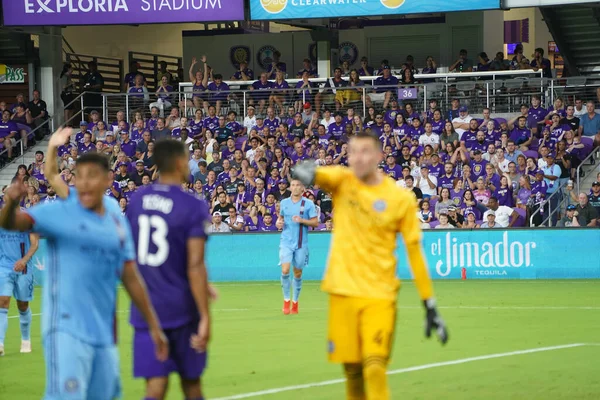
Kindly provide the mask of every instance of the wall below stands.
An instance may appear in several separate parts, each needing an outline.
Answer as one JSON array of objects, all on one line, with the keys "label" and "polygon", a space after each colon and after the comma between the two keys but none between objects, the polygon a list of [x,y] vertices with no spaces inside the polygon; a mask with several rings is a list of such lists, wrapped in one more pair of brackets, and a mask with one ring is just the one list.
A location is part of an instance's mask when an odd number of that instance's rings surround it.
[{"label": "wall below stands", "polygon": [[[534,229],[499,230],[491,229],[440,231],[434,230],[424,232],[424,248],[432,279],[461,279],[461,268],[466,268],[467,279],[600,279],[600,254],[598,247],[600,236],[600,229],[573,229]],[[211,281],[220,282],[267,281],[279,280],[278,257],[279,234],[216,235],[210,238],[207,253],[207,261]],[[331,235],[327,233],[312,233],[310,237],[310,261],[304,275],[305,279],[320,280],[323,275],[329,249]],[[43,278],[39,268],[44,265],[46,245],[43,239],[34,259],[38,284]],[[399,261],[399,278],[411,279],[404,249],[400,242],[398,253]]]}]

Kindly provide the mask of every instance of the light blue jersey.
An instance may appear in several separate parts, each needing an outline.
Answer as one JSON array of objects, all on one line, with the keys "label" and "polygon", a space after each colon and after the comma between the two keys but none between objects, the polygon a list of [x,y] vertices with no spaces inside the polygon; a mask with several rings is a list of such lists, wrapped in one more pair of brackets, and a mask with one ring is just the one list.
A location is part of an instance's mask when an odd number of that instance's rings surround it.
[{"label": "light blue jersey", "polygon": [[118,351],[115,345],[115,321],[117,286],[125,262],[135,260],[134,246],[130,228],[115,200],[104,197],[105,214],[101,216],[85,208],[79,203],[76,191],[71,189],[67,200],[40,205],[27,210],[34,223],[34,230],[47,238],[46,278],[42,309],[42,331],[47,374],[45,400],[93,398],[101,392],[107,400],[120,396],[120,385]]},{"label": "light blue jersey", "polygon": [[30,234],[27,232],[16,232],[0,229],[0,296],[13,297],[18,300],[28,302],[33,300],[34,279],[33,274],[32,261],[29,262],[24,271],[16,272],[14,270],[15,263],[22,258],[29,251],[30,245]]},{"label": "light blue jersey", "polygon": [[280,247],[283,247],[294,250],[302,248],[308,245],[308,226],[292,221],[294,216],[299,216],[300,218],[309,220],[317,216],[315,205],[310,199],[302,198],[294,203],[290,197],[281,201],[280,210],[280,214],[284,219],[284,226],[281,236]]},{"label": "light blue jersey", "polygon": [[106,213],[101,216],[81,206],[77,200],[75,190],[71,190],[69,198],[63,201],[40,205],[26,210],[34,221],[34,231],[46,236],[48,249],[45,265],[47,274],[43,302],[42,334],[52,331],[65,332],[89,344],[98,346],[114,344],[113,332],[116,303],[116,288],[125,261],[135,260],[134,246],[129,226],[119,210],[116,202],[105,197],[104,202]]},{"label": "light blue jersey", "polygon": [[[30,245],[30,238],[28,232],[20,232],[8,231],[0,228],[0,269],[8,269],[12,271],[15,263],[25,255],[29,249]],[[30,275],[29,267],[23,272]]]}]

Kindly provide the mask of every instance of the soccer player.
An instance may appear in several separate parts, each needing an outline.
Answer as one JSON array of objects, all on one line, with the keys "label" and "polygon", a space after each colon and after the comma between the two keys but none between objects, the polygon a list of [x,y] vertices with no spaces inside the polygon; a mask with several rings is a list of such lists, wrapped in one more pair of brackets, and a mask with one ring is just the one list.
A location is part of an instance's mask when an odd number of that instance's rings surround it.
[{"label": "soccer player", "polygon": [[203,400],[200,381],[207,359],[207,345],[210,333],[209,292],[208,278],[204,258],[207,235],[206,229],[210,224],[210,213],[207,204],[193,195],[181,190],[181,182],[186,181],[190,175],[188,163],[189,155],[184,145],[179,141],[165,140],[157,143],[154,155],[156,164],[160,174],[158,183],[138,190],[132,197],[128,206],[127,217],[130,221],[137,250],[139,270],[148,287],[150,297],[170,343],[170,358],[165,361],[154,356],[151,350],[152,344],[151,332],[137,307],[132,305],[130,322],[135,328],[134,341],[134,376],[146,379],[146,400],[161,400],[165,397],[170,373],[177,372],[181,379],[181,388],[186,400]]},{"label": "soccer player", "polygon": [[29,303],[33,298],[34,281],[33,276],[33,269],[28,264],[37,250],[39,240],[37,235],[24,232],[12,232],[0,229],[0,356],[4,356],[4,340],[9,321],[7,316],[11,295],[16,299],[19,312],[21,335],[21,353],[31,353],[30,328],[32,316]]},{"label": "soccer player", "polygon": [[[284,315],[298,314],[299,310],[298,302],[302,284],[302,271],[308,264],[309,259],[308,238],[308,227],[317,227],[319,223],[314,203],[310,200],[303,197],[305,187],[300,180],[293,179],[290,186],[291,196],[281,201],[280,214],[275,226],[282,230],[279,254],[281,269],[281,282],[284,300],[283,311]],[[293,284],[293,296],[290,302],[290,271],[292,264],[294,273]]]},{"label": "soccer player", "polygon": [[[120,396],[118,352],[115,342],[115,321],[117,286],[119,278],[135,304],[142,312],[149,325],[157,357],[165,360],[168,356],[168,344],[147,294],[145,286],[137,271],[132,237],[128,222],[120,215],[118,204],[104,195],[106,188],[110,185],[108,159],[104,156],[93,152],[80,157],[77,162],[78,179],[69,199],[37,206],[21,212],[17,205],[27,191],[21,181],[8,187],[5,196],[6,203],[0,214],[0,228],[18,231],[32,231],[45,236],[48,241],[47,278],[43,298],[43,311],[42,332],[46,366],[46,393],[44,399],[86,398],[113,399]],[[71,129],[63,129],[54,134],[65,140]]]},{"label": "soccer player", "polygon": [[335,208],[335,223],[328,265],[321,288],[329,294],[329,316],[328,339],[329,361],[343,364],[346,377],[347,399],[390,400],[386,372],[394,337],[397,308],[396,303],[400,283],[396,276],[397,262],[395,255],[398,233],[402,233],[415,283],[426,310],[426,337],[435,331],[443,344],[449,339],[445,325],[436,310],[432,287],[421,244],[422,235],[416,214],[417,205],[411,192],[396,186],[393,181],[378,171],[378,165],[384,160],[378,136],[368,133],[359,133],[349,141],[348,168],[336,166],[318,167],[307,162],[294,168],[293,175],[307,185],[315,182],[324,191],[331,193]]}]

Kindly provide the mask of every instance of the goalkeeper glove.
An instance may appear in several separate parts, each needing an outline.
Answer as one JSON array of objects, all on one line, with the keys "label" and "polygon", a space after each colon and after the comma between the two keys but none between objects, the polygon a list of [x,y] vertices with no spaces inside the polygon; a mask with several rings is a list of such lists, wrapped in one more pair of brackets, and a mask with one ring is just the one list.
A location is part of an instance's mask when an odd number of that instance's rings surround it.
[{"label": "goalkeeper glove", "polygon": [[311,186],[314,182],[317,164],[313,161],[303,161],[295,165],[291,171],[291,175],[293,179],[297,179],[302,182],[306,186]]},{"label": "goalkeeper glove", "polygon": [[446,326],[444,322],[437,312],[436,308],[435,299],[431,298],[431,299],[424,300],[424,305],[426,309],[425,336],[429,338],[434,330],[442,344],[446,344],[448,340],[448,334]]}]

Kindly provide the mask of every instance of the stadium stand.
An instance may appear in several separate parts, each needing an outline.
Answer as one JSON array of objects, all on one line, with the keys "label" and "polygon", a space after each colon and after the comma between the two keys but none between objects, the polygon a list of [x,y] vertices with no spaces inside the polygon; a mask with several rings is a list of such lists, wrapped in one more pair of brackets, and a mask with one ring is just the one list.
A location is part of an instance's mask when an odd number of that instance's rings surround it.
[{"label": "stadium stand", "polygon": [[[238,71],[212,71],[205,56],[193,60],[187,74],[162,68],[151,78],[133,68],[123,81],[124,94],[84,95],[85,119],[79,124],[71,109],[75,93],[65,97],[66,116],[76,121],[72,138],[59,151],[59,160],[44,160],[44,154],[38,150],[30,165],[19,165],[13,179],[22,179],[28,186],[28,194],[21,205],[26,208],[57,198],[43,178],[43,162],[58,162],[65,180],[71,185],[76,176],[77,157],[87,152],[102,152],[108,156],[114,169],[114,184],[105,194],[118,199],[124,212],[131,194],[140,186],[152,184],[158,175],[153,159],[154,141],[165,137],[186,142],[190,150],[190,183],[181,187],[210,203],[213,213],[213,232],[248,232],[273,231],[280,200],[289,196],[290,171],[295,163],[309,158],[322,165],[347,165],[347,141],[359,131],[369,129],[380,136],[384,158],[380,169],[403,187],[413,191],[420,206],[419,216],[424,228],[455,228],[553,226],[565,222],[569,205],[582,206],[577,193],[582,190],[593,209],[578,218],[581,225],[596,226],[600,212],[599,185],[595,180],[580,187],[586,168],[597,159],[594,150],[600,143],[600,115],[595,112],[596,87],[574,85],[546,77],[547,72],[525,59],[502,60],[498,55],[491,61],[481,52],[478,64],[463,56],[463,62],[452,66],[455,73],[439,74],[434,60],[429,56],[420,70],[410,61],[394,72],[384,60],[377,71],[363,58],[360,70],[348,70],[347,66],[336,67],[331,78],[319,77],[307,58],[296,74],[287,72],[285,65],[274,64],[269,71],[251,71],[243,62]],[[2,118],[0,133],[3,160],[12,160],[18,153],[17,138],[23,138],[24,150],[50,130],[30,134],[46,115],[38,97],[27,104],[21,94],[13,105],[1,104]],[[305,196],[316,201],[321,225],[315,230],[331,230],[334,210],[330,196],[316,186],[307,189]],[[92,69],[83,81],[102,88],[102,76]],[[147,88],[147,81],[156,82],[156,88]]]}]

